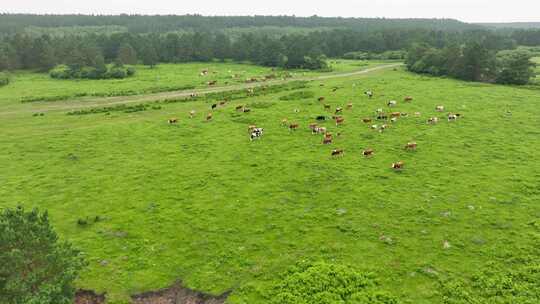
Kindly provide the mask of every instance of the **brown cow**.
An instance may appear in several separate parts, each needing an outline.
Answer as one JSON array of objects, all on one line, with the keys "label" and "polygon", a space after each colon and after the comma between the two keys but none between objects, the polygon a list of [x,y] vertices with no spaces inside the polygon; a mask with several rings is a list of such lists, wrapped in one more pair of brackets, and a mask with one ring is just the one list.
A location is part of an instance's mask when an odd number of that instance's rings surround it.
[{"label": "brown cow", "polygon": [[213,116],[213,114],[212,113],[208,113],[206,117],[206,121],[208,121],[212,120]]},{"label": "brown cow", "polygon": [[299,124],[295,123],[289,125],[289,129],[290,131],[295,130],[299,128]]},{"label": "brown cow", "polygon": [[309,129],[313,130],[312,131],[316,129],[317,127],[317,123],[313,123],[309,124]]},{"label": "brown cow", "polygon": [[327,138],[332,138],[332,133],[329,132],[325,132],[324,137]]},{"label": "brown cow", "polygon": [[178,120],[177,118],[170,118],[172,119],[168,119],[168,123],[171,124],[175,124],[179,121]]},{"label": "brown cow", "polygon": [[333,149],[331,153],[331,156],[343,156],[344,154],[344,149]]},{"label": "brown cow", "polygon": [[336,126],[337,126],[343,123],[344,121],[344,117],[336,117]]},{"label": "brown cow", "polygon": [[398,118],[401,117],[401,112],[392,112],[391,114],[390,112],[390,117],[394,118]]},{"label": "brown cow", "polygon": [[366,157],[370,157],[374,155],[374,150],[370,148],[367,149],[362,152],[362,155]]},{"label": "brown cow", "polygon": [[404,148],[407,150],[416,150],[417,147],[417,143],[415,142],[408,142],[405,146]]},{"label": "brown cow", "polygon": [[404,99],[405,102],[411,102],[413,99],[414,98],[410,96],[406,96]]},{"label": "brown cow", "polygon": [[391,168],[397,171],[401,170],[404,166],[404,163],[401,161],[399,161],[395,163],[392,163]]},{"label": "brown cow", "polygon": [[372,121],[372,119],[370,118],[364,118],[361,120],[365,123],[371,123]]},{"label": "brown cow", "polygon": [[332,142],[332,137],[326,137],[324,138],[322,143],[325,144],[331,144]]}]

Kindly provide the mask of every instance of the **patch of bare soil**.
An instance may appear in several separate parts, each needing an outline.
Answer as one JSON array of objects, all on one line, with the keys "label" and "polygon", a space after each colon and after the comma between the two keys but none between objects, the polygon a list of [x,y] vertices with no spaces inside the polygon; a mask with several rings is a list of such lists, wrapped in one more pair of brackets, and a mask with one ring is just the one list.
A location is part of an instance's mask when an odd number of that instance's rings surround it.
[{"label": "patch of bare soil", "polygon": [[227,298],[229,293],[227,292],[217,297],[199,292],[183,287],[180,282],[168,288],[156,291],[152,291],[132,296],[132,303],[135,304],[223,304]]},{"label": "patch of bare soil", "polygon": [[78,290],[75,295],[75,299],[74,304],[104,304],[105,302],[105,294],[98,294],[93,291],[89,290]]}]

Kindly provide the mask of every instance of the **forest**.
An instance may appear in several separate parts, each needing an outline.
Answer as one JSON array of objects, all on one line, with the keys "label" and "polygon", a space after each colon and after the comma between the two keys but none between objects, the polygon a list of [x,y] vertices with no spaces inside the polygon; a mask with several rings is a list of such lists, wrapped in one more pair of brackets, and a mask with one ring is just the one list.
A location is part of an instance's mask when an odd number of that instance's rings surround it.
[{"label": "forest", "polygon": [[[311,17],[307,18],[282,16],[272,17],[259,16],[251,17],[207,17],[195,15],[177,16],[93,16],[71,15],[62,16],[12,15],[0,15],[0,70],[30,69],[45,72],[57,67],[51,76],[57,78],[122,78],[134,74],[122,66],[141,62],[152,67],[159,63],[202,62],[233,60],[237,62],[249,62],[263,66],[323,70],[327,68],[325,58],[372,58],[381,54],[410,49],[414,44],[421,43],[433,48],[441,49],[480,40],[483,48],[494,54],[498,51],[515,49],[517,45],[540,45],[540,30],[535,29],[505,30],[495,30],[453,20],[423,19],[375,19]],[[284,27],[283,34],[270,34],[260,30],[266,27]],[[381,55],[385,59],[402,59],[394,56]],[[426,72],[429,68],[417,68],[412,71]],[[306,29],[303,33],[292,29]],[[237,29],[233,33],[226,29]],[[443,73],[440,68],[435,74]],[[354,53],[366,54],[359,56]]]}]

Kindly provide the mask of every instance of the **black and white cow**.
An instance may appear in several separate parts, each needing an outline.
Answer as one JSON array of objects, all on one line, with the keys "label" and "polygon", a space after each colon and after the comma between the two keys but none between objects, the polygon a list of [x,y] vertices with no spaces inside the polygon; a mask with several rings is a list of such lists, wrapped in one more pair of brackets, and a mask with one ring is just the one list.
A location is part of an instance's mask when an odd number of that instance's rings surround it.
[{"label": "black and white cow", "polygon": [[372,98],[373,96],[373,92],[370,90],[366,91],[363,93],[369,97],[367,98]]},{"label": "black and white cow", "polygon": [[259,138],[263,135],[263,128],[254,128],[251,133],[250,136],[250,140],[252,141]]}]

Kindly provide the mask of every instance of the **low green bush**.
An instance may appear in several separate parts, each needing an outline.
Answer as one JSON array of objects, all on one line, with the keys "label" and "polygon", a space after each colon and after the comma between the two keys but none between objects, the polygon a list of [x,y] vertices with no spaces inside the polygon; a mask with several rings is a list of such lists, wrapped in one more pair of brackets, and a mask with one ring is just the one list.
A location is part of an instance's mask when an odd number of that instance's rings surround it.
[{"label": "low green bush", "polygon": [[8,75],[5,73],[0,72],[0,87],[8,85],[10,83],[10,79]]},{"label": "low green bush", "polygon": [[133,67],[127,67],[120,65],[114,65],[107,67],[104,66],[100,67],[92,67],[86,66],[78,68],[79,67],[72,67],[65,65],[59,65],[52,69],[49,73],[51,78],[60,79],[121,79],[135,75],[136,71]]},{"label": "low green bush", "polygon": [[382,290],[373,273],[356,271],[352,268],[347,266],[320,262],[318,263],[301,263],[289,269],[273,287],[268,295],[271,303],[278,304],[326,304],[330,303],[351,304],[396,304],[400,303],[397,298],[387,292]]}]

